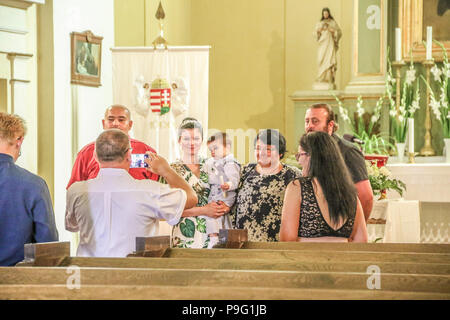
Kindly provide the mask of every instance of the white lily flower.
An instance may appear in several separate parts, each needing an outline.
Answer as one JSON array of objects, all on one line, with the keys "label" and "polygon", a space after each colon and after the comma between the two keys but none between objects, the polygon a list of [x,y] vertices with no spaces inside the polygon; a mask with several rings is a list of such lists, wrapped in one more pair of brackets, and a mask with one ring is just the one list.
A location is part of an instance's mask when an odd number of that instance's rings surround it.
[{"label": "white lily flower", "polygon": [[437,101],[435,99],[432,95],[430,98],[430,106],[437,119],[440,121],[441,114],[440,107],[440,103]]},{"label": "white lily flower", "polygon": [[358,108],[357,111],[357,113],[359,117],[362,117],[364,113],[364,109]]},{"label": "white lily flower", "polygon": [[371,122],[374,123],[376,123],[378,121],[379,117],[375,115],[374,114],[371,118]]},{"label": "white lily flower", "polygon": [[392,174],[391,173],[387,168],[383,166],[383,167],[380,168],[380,174],[384,175],[384,176],[388,177]]},{"label": "white lily flower", "polygon": [[435,81],[441,81],[440,75],[441,77],[442,73],[442,70],[435,65],[434,65],[432,69],[431,67],[431,71],[434,76]]},{"label": "white lily flower", "polygon": [[413,114],[414,114],[414,112],[420,108],[419,103],[419,102],[417,99],[413,101],[411,106],[410,113]]},{"label": "white lily flower", "polygon": [[399,108],[399,114],[404,117],[406,114],[406,107],[404,105],[400,105]]},{"label": "white lily flower", "polygon": [[375,166],[373,166],[372,169],[372,173],[371,175],[375,177],[378,177],[379,175],[379,169]]},{"label": "white lily flower", "polygon": [[356,104],[357,112],[358,116],[361,117],[363,116],[361,115],[363,115],[365,111],[363,107],[362,106],[363,101],[362,100],[361,96],[360,95],[357,100],[357,106]]},{"label": "white lily flower", "polygon": [[447,104],[446,101],[446,95],[442,93],[441,92],[440,99],[440,103],[443,107],[444,106]]},{"label": "white lily flower", "polygon": [[339,108],[339,112],[344,121],[349,122],[350,120],[350,119],[348,115],[348,111],[345,109],[340,105]]},{"label": "white lily flower", "polygon": [[416,79],[415,72],[416,74],[416,70],[415,69],[411,69],[406,71],[406,79],[405,81],[407,85],[411,85]]}]

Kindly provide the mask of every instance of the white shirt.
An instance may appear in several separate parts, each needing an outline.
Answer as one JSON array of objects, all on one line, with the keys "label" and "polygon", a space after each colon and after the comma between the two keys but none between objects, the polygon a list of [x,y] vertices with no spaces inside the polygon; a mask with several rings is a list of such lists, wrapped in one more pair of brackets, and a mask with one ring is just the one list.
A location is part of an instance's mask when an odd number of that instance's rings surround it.
[{"label": "white shirt", "polygon": [[109,257],[124,257],[136,250],[135,241],[136,237],[142,237],[157,236],[159,231],[159,219],[164,219],[171,225],[178,223],[185,206],[187,197],[185,191],[150,180],[135,180],[125,169],[107,168],[102,168],[96,178],[90,180],[77,182],[70,186],[67,193],[65,225],[67,230],[74,232],[80,231],[80,241],[77,252],[77,256]]}]

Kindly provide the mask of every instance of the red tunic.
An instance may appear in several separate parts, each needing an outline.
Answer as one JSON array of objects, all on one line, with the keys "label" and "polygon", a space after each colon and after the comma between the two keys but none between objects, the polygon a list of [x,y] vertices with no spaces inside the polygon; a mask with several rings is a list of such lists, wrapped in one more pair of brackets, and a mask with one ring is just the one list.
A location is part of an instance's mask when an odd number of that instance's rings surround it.
[{"label": "red tunic", "polygon": [[[78,154],[73,167],[71,177],[66,188],[67,189],[75,182],[88,180],[97,177],[100,168],[98,163],[95,159],[93,155],[95,147],[95,141],[83,147]],[[129,172],[132,177],[139,180],[147,179],[158,180],[159,176],[144,168],[130,168]],[[148,151],[155,153],[157,152],[155,150],[144,143],[140,141],[130,138],[130,142],[133,154],[142,154]]]}]

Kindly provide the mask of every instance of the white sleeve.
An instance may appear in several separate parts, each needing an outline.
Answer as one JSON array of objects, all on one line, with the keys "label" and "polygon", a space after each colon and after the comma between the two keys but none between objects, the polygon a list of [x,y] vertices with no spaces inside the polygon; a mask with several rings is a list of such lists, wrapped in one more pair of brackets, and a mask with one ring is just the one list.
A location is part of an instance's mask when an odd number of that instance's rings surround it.
[{"label": "white sleeve", "polygon": [[74,201],[72,193],[70,191],[71,187],[69,187],[68,191],[67,189],[66,202],[65,223],[65,229],[68,231],[74,232],[78,232],[79,231],[79,227],[76,218],[75,213],[73,209],[73,203]]},{"label": "white sleeve", "polygon": [[233,162],[227,162],[224,167],[224,171],[226,175],[226,181],[229,185],[230,186],[230,190],[234,190],[238,187],[240,179],[240,167],[237,163]]},{"label": "white sleeve", "polygon": [[185,205],[187,200],[187,196],[185,191],[181,189],[177,188],[171,188],[168,186],[164,186],[160,188],[160,191],[157,208],[156,206],[157,216],[161,219],[165,219],[169,225],[174,225],[178,223],[184,210]]}]

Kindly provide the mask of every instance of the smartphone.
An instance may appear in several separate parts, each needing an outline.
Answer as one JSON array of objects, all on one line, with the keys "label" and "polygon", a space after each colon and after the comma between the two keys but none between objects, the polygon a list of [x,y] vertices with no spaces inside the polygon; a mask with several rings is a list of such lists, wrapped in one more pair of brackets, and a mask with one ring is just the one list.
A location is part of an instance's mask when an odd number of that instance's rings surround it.
[{"label": "smartphone", "polygon": [[147,162],[146,164],[145,159],[149,158],[147,154],[131,154],[131,163],[130,168],[144,168],[148,167]]}]

